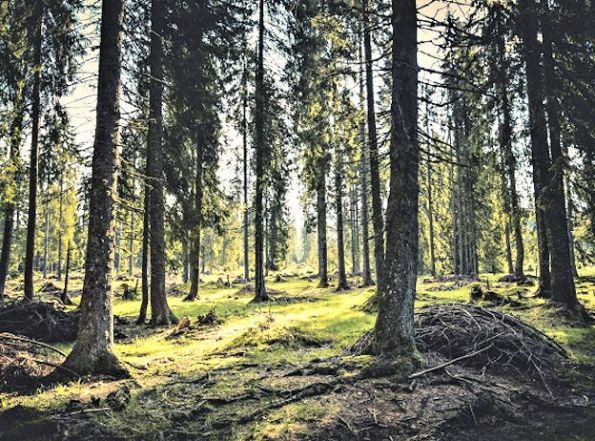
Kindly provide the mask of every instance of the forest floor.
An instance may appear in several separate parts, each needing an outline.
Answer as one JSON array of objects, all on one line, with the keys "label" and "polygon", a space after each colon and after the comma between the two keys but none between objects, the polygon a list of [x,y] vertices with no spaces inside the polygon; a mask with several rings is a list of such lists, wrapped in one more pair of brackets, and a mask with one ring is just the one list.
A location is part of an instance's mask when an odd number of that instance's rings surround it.
[{"label": "forest floor", "polygon": [[[0,392],[0,440],[70,439],[121,440],[530,440],[592,440],[595,432],[595,378],[595,327],[578,323],[541,299],[527,298],[535,288],[497,281],[502,275],[481,275],[480,281],[419,278],[416,309],[438,304],[467,304],[474,286],[512,300],[501,306],[485,301],[479,304],[489,310],[509,313],[550,336],[565,349],[572,362],[560,369],[557,377],[530,377],[522,372],[505,374],[461,362],[412,379],[378,375],[359,375],[371,362],[371,357],[349,355],[349,348],[374,325],[375,313],[362,310],[375,288],[356,288],[339,294],[332,288],[318,289],[316,280],[289,276],[268,284],[276,300],[267,304],[251,304],[252,292],[239,285],[230,288],[220,287],[215,276],[207,277],[197,302],[183,302],[181,286],[170,283],[170,304],[181,324],[164,329],[134,324],[140,301],[116,299],[116,351],[131,371],[132,379],[114,381],[109,378],[85,378],[66,384],[36,387],[32,390]],[[577,286],[580,300],[590,312],[595,311],[595,267],[582,272]],[[424,369],[445,361],[424,356]],[[122,294],[124,284],[135,285],[132,281],[119,280],[115,285],[116,294]],[[60,363],[61,355],[48,355],[47,362]],[[52,344],[67,353],[71,343]],[[18,283],[13,281],[11,287],[16,292]],[[360,280],[352,277],[352,287]]]}]

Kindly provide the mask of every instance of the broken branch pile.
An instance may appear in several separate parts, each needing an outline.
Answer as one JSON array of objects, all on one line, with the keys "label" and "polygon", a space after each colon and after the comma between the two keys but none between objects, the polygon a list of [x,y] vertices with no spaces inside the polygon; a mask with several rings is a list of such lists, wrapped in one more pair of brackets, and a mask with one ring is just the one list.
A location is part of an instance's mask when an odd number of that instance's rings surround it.
[{"label": "broken branch pile", "polygon": [[500,312],[469,305],[440,305],[423,308],[416,316],[416,339],[419,350],[423,353],[437,353],[446,358],[452,359],[474,353],[474,356],[465,358],[462,363],[468,366],[490,369],[496,372],[514,372],[528,375],[544,380],[544,376],[553,376],[557,366],[567,361],[567,356],[563,348],[553,340],[538,330],[514,317]]},{"label": "broken branch pile", "polygon": [[27,302],[14,302],[0,305],[0,332],[7,332],[22,335],[37,340],[45,342],[60,342],[75,341],[77,333],[78,313],[73,312],[69,313],[52,303],[40,302]]}]

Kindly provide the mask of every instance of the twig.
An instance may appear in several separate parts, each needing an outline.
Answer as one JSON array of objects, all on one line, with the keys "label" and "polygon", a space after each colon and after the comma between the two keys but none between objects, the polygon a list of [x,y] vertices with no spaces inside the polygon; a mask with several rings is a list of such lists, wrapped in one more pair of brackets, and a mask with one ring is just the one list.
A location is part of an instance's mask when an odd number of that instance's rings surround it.
[{"label": "twig", "polygon": [[493,344],[481,349],[462,356],[456,358],[448,361],[437,366],[420,371],[409,375],[408,379],[413,379],[424,375],[431,372],[442,369],[455,363],[472,357],[477,355],[493,347]]},{"label": "twig", "polygon": [[68,356],[64,352],[52,346],[35,340],[29,339],[25,337],[21,337],[8,333],[0,333],[0,337],[29,343],[35,345],[51,350],[65,357]]}]

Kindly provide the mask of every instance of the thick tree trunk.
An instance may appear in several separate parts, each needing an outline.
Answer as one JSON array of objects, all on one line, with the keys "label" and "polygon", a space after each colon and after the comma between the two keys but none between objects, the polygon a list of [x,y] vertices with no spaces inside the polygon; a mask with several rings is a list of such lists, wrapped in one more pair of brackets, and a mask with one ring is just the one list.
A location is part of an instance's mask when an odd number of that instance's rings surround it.
[{"label": "thick tree trunk", "polygon": [[[19,161],[19,150],[22,138],[23,114],[23,91],[20,87],[15,94],[14,107],[14,114],[9,133],[10,141],[9,159],[12,169],[12,182],[15,189],[14,193],[16,197],[16,192],[20,178]],[[0,302],[4,297],[5,287],[9,269],[11,250],[14,232],[14,227],[16,204],[15,197],[7,199],[4,208],[4,224],[2,242],[2,248],[0,256]]]},{"label": "thick tree trunk", "polygon": [[150,289],[151,311],[151,324],[155,326],[176,323],[177,319],[169,307],[167,300],[165,288],[165,237],[164,212],[163,125],[162,107],[163,103],[163,33],[165,18],[165,0],[151,0],[151,39],[150,68],[151,74],[149,108],[148,148],[151,152],[151,159],[149,163],[149,176],[151,180],[150,203],[150,254],[151,270]]},{"label": "thick tree trunk", "polygon": [[84,284],[80,307],[81,313],[77,339],[71,352],[64,363],[65,367],[81,374],[103,374],[124,376],[128,373],[119,362],[113,351],[113,325],[111,279],[111,255],[113,251],[113,210],[119,161],[118,155],[119,133],[118,129],[122,38],[123,0],[104,0],[102,4],[102,13],[96,122],[89,207],[89,222]]},{"label": "thick tree trunk", "polygon": [[[568,219],[564,185],[564,177],[565,159],[562,151],[559,102],[557,97],[558,83],[555,76],[551,29],[547,22],[542,27],[544,58],[545,82],[545,91],[547,99],[547,116],[549,131],[551,161],[548,172],[549,179],[545,182],[546,188],[544,194],[547,198],[548,221],[546,225],[548,233],[548,240],[551,256],[551,272],[552,300],[564,304],[570,309],[576,308],[578,303],[574,281],[571,248],[569,240]],[[547,9],[547,3],[543,3],[547,15],[551,14]]]},{"label": "thick tree trunk", "polygon": [[374,351],[383,355],[402,356],[412,360],[416,351],[414,336],[413,316],[416,287],[418,259],[418,208],[419,186],[418,178],[419,160],[419,151],[417,129],[418,107],[417,95],[418,83],[416,2],[412,0],[392,0],[393,21],[392,52],[392,106],[391,110],[392,124],[390,155],[391,162],[390,191],[387,212],[387,240],[385,281],[381,284],[378,316],[375,327]]},{"label": "thick tree trunk", "polygon": [[347,281],[345,265],[344,234],[343,207],[343,176],[342,157],[341,159],[342,152],[338,151],[336,156],[335,183],[335,200],[336,206],[337,228],[338,268],[338,274],[337,291],[348,290],[349,286]]},{"label": "thick tree trunk", "polygon": [[43,266],[43,278],[46,279],[47,277],[48,268],[49,264],[48,260],[49,256],[49,236],[50,232],[49,217],[49,181],[46,185],[45,197],[44,230],[44,243]]},{"label": "thick tree trunk", "polygon": [[511,241],[510,226],[509,222],[505,222],[505,236],[506,256],[507,268],[508,274],[514,274],[514,269],[512,256]]},{"label": "thick tree trunk", "polygon": [[369,16],[369,0],[364,0],[363,13],[364,35],[364,46],[366,79],[367,101],[368,143],[368,148],[370,168],[372,203],[372,220],[374,232],[374,239],[376,271],[376,275],[378,286],[381,287],[383,271],[384,253],[384,223],[382,211],[381,187],[380,178],[376,121],[372,55],[371,42],[371,28]]},{"label": "thick tree trunk", "polygon": [[39,139],[40,105],[40,89],[42,64],[41,59],[43,2],[39,2],[37,6],[35,29],[35,34],[33,39],[34,51],[34,81],[33,88],[31,117],[32,121],[31,144],[29,176],[29,188],[28,211],[27,233],[25,263],[24,278],[24,293],[26,299],[32,300],[34,295],[34,266],[35,246],[36,224],[37,202]]},{"label": "thick tree trunk", "polygon": [[264,130],[264,120],[265,116],[264,101],[265,101],[264,92],[264,0],[259,0],[258,50],[255,89],[255,125],[256,159],[256,176],[255,207],[254,205],[255,217],[254,223],[255,229],[255,296],[254,301],[259,302],[269,300],[265,284],[264,263],[264,212],[263,201],[265,185],[265,164],[267,153],[267,146],[265,145]]},{"label": "thick tree trunk", "polygon": [[203,192],[203,184],[202,180],[203,170],[203,150],[204,146],[197,144],[196,161],[195,190],[195,224],[192,233],[192,237],[190,241],[190,250],[189,254],[190,266],[190,290],[188,294],[184,299],[186,301],[192,301],[198,298],[200,281],[199,272],[199,253],[201,242],[202,210]]},{"label": "thick tree trunk", "polygon": [[[368,191],[369,187],[368,182],[368,171],[369,165],[368,149],[366,139],[366,121],[362,119],[360,130],[360,143],[361,149],[359,169],[360,173],[361,211],[362,246],[363,286],[369,286],[373,285],[370,264],[369,237],[369,214]],[[363,43],[363,28],[362,26],[361,41],[359,45],[359,60],[360,64],[359,79],[359,90],[360,102],[363,108],[365,107],[364,76],[362,45]]]}]

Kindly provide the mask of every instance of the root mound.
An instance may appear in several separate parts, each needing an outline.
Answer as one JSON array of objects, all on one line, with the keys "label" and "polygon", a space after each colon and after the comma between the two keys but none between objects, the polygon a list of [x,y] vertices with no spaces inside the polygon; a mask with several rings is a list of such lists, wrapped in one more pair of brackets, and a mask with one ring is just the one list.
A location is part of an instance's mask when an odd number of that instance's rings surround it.
[{"label": "root mound", "polygon": [[[496,373],[516,373],[545,381],[556,376],[556,368],[568,362],[567,354],[559,344],[535,328],[510,315],[470,305],[436,305],[423,308],[415,314],[416,343],[419,351],[427,355],[434,355],[451,360],[462,358],[458,362],[463,365]],[[366,334],[351,347],[350,352],[354,354],[368,353],[373,337],[372,331]]]},{"label": "root mound", "polygon": [[52,303],[40,302],[15,302],[0,305],[0,332],[6,332],[25,336],[37,340],[50,343],[55,342],[60,342],[75,341],[77,333],[78,313],[69,313]]},{"label": "root mound", "polygon": [[445,305],[423,308],[416,316],[416,339],[419,350],[424,353],[437,353],[450,359],[464,356],[477,351],[477,354],[462,361],[464,365],[500,372],[513,372],[531,375],[542,379],[555,374],[555,368],[568,359],[563,348],[550,338],[538,330],[514,317],[503,313],[469,305]]}]

